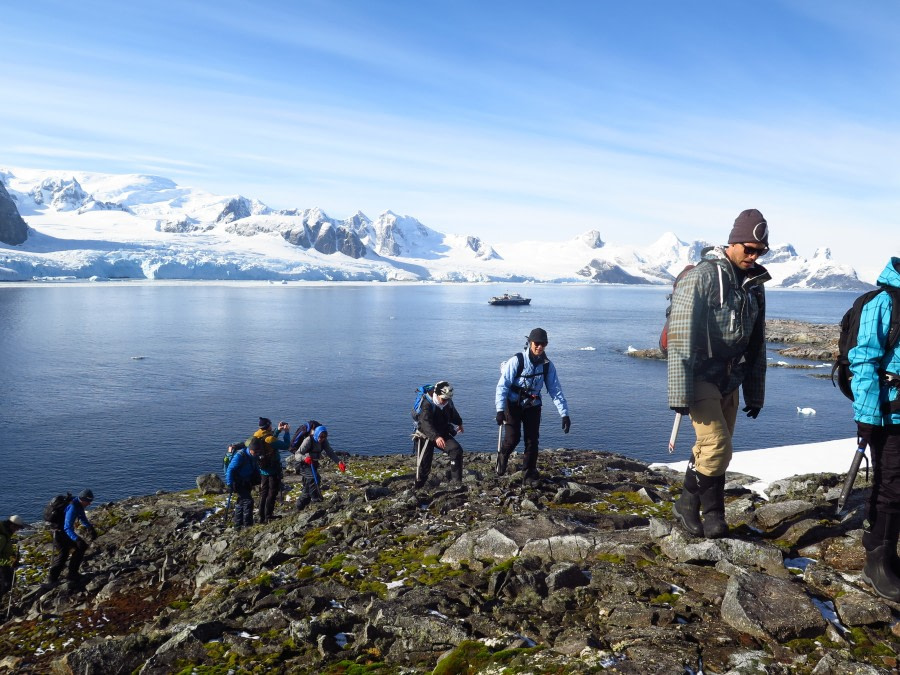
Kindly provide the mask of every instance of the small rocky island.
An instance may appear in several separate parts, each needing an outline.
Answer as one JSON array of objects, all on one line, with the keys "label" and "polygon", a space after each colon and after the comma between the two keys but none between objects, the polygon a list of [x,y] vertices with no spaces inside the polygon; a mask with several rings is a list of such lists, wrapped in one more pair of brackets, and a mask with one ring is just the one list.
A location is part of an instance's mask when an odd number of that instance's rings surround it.
[{"label": "small rocky island", "polygon": [[670,508],[680,489],[680,474],[620,456],[584,450],[557,449],[540,453],[541,480],[525,483],[521,474],[496,478],[492,455],[469,454],[463,485],[453,489],[433,481],[423,490],[413,492],[413,459],[407,455],[350,458],[346,475],[324,469],[325,501],[298,512],[293,509],[296,475],[286,477],[293,488],[274,521],[238,532],[223,520],[227,496],[217,474],[197,477],[198,489],[123,500],[88,511],[100,532],[85,561],[86,586],[41,587],[52,553],[49,534],[39,523],[19,541],[23,556],[10,617],[0,628],[0,673],[325,673],[737,673],[896,673],[900,606],[875,596],[860,579],[862,508],[867,492],[861,476],[843,517],[834,516],[842,476],[831,474],[801,476],[771,484],[766,500],[746,488],[753,478],[728,473],[727,504],[730,537],[713,541],[689,537],[673,526]]}]

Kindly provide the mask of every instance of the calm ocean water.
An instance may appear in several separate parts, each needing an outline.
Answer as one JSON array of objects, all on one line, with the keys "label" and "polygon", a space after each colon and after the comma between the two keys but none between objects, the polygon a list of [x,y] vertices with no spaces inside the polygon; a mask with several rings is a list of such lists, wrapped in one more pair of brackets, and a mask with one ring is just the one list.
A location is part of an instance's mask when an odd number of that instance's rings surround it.
[{"label": "calm ocean water", "polygon": [[[334,449],[363,454],[407,453],[410,448],[410,408],[417,385],[449,378],[467,430],[459,439],[467,451],[495,451],[497,435],[493,399],[500,363],[522,347],[531,328],[541,325],[550,333],[549,355],[555,362],[571,409],[572,432],[564,436],[554,406],[545,407],[541,446],[609,450],[651,462],[686,458],[692,436],[686,424],[676,455],[665,452],[673,415],[665,405],[666,365],[624,356],[627,347],[654,347],[666,305],[667,288],[537,285],[261,285],[108,283],[100,285],[16,285],[0,287],[0,350],[5,384],[0,392],[0,446],[3,458],[0,516],[16,513],[37,521],[43,503],[56,492],[91,487],[100,502],[167,489],[193,488],[197,474],[219,470],[224,446],[251,434],[260,415],[296,424],[310,417],[327,424]],[[850,405],[827,380],[810,377],[810,371],[775,368],[769,370],[766,408],[756,421],[739,418],[736,450],[844,438],[854,433]],[[769,291],[768,316],[836,323],[855,293]],[[491,307],[486,299],[507,289],[534,298],[530,307]],[[816,408],[816,416],[797,415],[797,405]]]}]

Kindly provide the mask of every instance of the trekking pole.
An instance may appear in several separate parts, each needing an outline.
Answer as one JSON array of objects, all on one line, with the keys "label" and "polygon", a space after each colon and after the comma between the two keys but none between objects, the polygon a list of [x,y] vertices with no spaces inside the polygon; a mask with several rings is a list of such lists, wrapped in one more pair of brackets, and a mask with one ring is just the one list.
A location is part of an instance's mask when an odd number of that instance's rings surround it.
[{"label": "trekking pole", "polygon": [[10,618],[11,612],[11,608],[17,573],[17,571],[14,567],[13,572],[13,576],[11,584],[9,591],[9,600],[6,618],[7,623]]},{"label": "trekking pole", "polygon": [[495,470],[496,472],[500,472],[499,471],[501,460],[501,440],[505,424],[505,420],[504,423],[498,426],[497,456]]},{"label": "trekking pole", "polygon": [[323,499],[321,491],[319,478],[317,472],[315,468],[314,463],[310,463],[309,465],[313,478],[316,488],[316,492],[318,495],[319,499]]},{"label": "trekking pole", "polygon": [[852,490],[862,459],[865,457],[866,443],[864,440],[859,443],[854,455],[853,459],[836,506],[836,515],[840,516],[844,509],[847,500]]},{"label": "trekking pole", "polygon": [[668,444],[668,453],[671,454],[675,452],[675,446],[681,423],[683,417],[682,413],[676,413],[670,438]]},{"label": "trekking pole", "polygon": [[227,525],[228,519],[228,511],[231,505],[233,493],[233,485],[230,489],[225,511],[224,510],[224,515],[223,519],[225,524]]}]

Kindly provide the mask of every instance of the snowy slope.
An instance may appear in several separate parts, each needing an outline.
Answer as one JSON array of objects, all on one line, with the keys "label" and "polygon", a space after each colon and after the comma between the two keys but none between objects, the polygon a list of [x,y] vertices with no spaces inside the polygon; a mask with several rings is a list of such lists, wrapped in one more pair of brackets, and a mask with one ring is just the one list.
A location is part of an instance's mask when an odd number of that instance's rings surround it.
[{"label": "snowy slope", "polygon": [[[0,169],[0,179],[30,229],[27,241],[19,246],[0,245],[0,280],[75,278],[334,280],[532,281],[667,284],[689,262],[695,262],[706,242],[685,242],[669,232],[647,248],[604,242],[599,232],[591,231],[565,241],[488,242],[477,236],[439,233],[411,216],[386,212],[372,220],[360,212],[345,220],[333,219],[317,208],[276,211],[256,200],[237,195],[222,196],[178,185],[167,178],[148,175]],[[801,258],[788,243],[777,247],[762,262],[771,270],[775,285],[803,288],[865,288],[851,268],[834,262],[827,250],[818,251],[812,259]]]}]

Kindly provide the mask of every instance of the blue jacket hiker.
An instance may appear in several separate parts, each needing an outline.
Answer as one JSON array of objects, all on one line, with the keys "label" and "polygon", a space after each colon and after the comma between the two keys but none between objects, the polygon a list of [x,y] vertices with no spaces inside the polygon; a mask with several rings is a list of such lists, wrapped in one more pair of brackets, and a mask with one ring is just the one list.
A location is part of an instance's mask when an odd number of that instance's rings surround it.
[{"label": "blue jacket hiker", "polygon": [[49,579],[51,583],[57,583],[63,570],[68,562],[68,569],[67,576],[70,582],[77,583],[81,582],[80,567],[89,544],[75,531],[76,521],[80,521],[89,534],[92,541],[97,535],[96,530],[86,516],[85,509],[90,506],[95,498],[91,490],[87,489],[80,493],[78,497],[72,498],[65,511],[62,529],[54,528],[52,532],[54,545],[57,551],[57,556],[49,571]]},{"label": "blue jacket hiker", "polygon": [[562,419],[562,430],[568,434],[570,427],[570,418],[567,403],[562,391],[555,366],[544,353],[549,339],[543,328],[535,328],[530,333],[524,350],[503,364],[495,395],[496,422],[503,427],[503,440],[497,457],[496,472],[501,476],[506,473],[509,458],[520,440],[523,429],[525,440],[523,470],[527,479],[538,478],[537,465],[538,443],[542,404],[541,390],[546,387]]},{"label": "blue jacket hiker", "polygon": [[319,463],[323,453],[336,464],[341,472],[346,471],[346,465],[339,458],[333,450],[328,440],[328,430],[323,424],[314,429],[313,433],[305,438],[295,456],[298,462],[299,472],[302,479],[303,493],[296,501],[296,507],[299,511],[312,502],[321,502],[322,498],[319,473]]},{"label": "blue jacket hiker", "polygon": [[254,485],[258,483],[261,477],[257,463],[257,453],[261,452],[264,441],[258,437],[252,437],[248,446],[243,448],[234,453],[226,471],[226,482],[230,490],[237,494],[237,503],[234,510],[234,526],[238,529],[253,525],[253,506],[252,489]]},{"label": "blue jacket hiker", "polygon": [[862,540],[867,555],[862,577],[879,595],[895,602],[900,602],[900,560],[897,555],[897,544],[900,537],[900,345],[889,346],[887,341],[896,299],[900,296],[900,258],[892,257],[877,280],[878,285],[891,291],[878,293],[862,307],[856,345],[848,353],[851,375],[850,384],[854,399],[853,407],[860,447],[868,446],[871,452],[874,477]]}]

